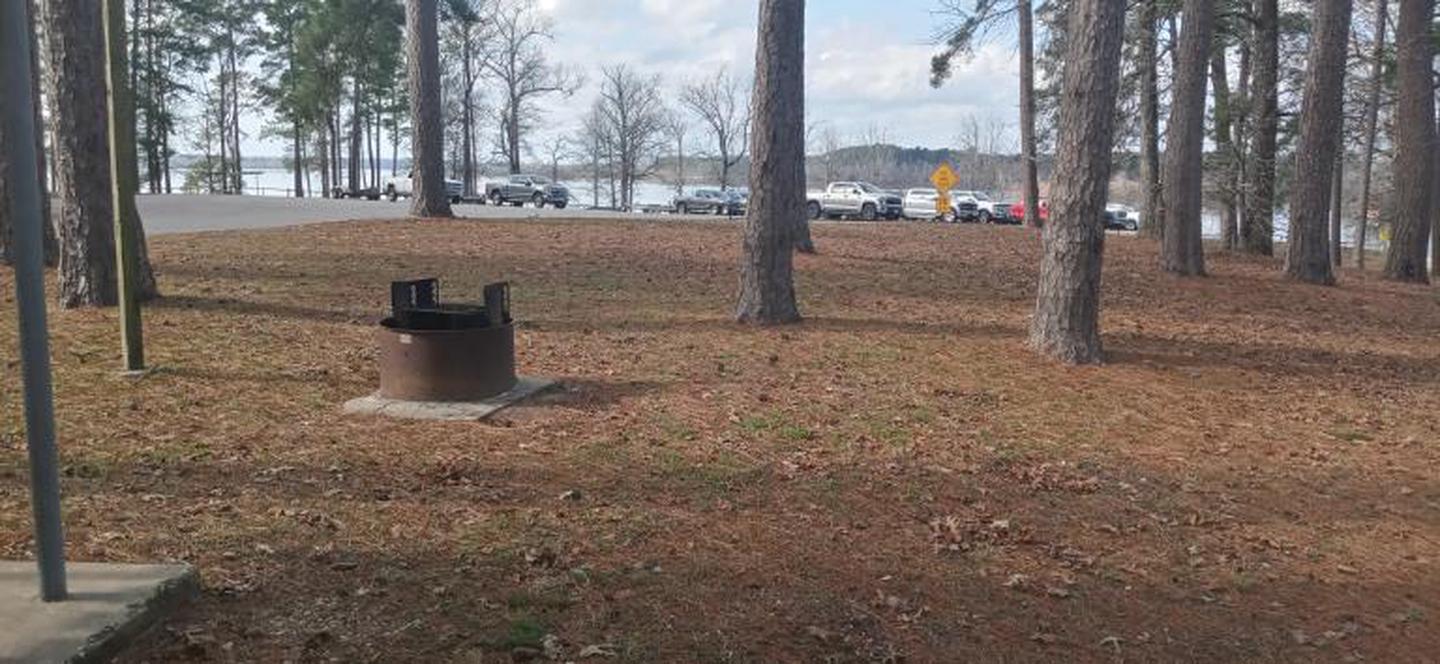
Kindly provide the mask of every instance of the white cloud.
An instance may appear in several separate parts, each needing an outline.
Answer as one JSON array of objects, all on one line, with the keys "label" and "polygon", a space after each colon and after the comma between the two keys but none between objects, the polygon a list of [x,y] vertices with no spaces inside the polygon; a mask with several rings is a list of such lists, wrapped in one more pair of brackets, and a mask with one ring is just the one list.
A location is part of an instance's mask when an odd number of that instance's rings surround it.
[{"label": "white cloud", "polygon": [[[890,140],[905,144],[940,146],[951,143],[961,121],[968,117],[999,118],[1012,124],[1018,108],[1018,63],[1007,46],[993,45],[983,48],[970,60],[957,66],[952,79],[939,89],[929,87],[928,72],[934,49],[927,40],[932,0],[893,0],[882,21],[842,13],[811,11],[807,30],[807,98],[811,121],[830,125],[851,138],[873,127],[884,127]],[[597,70],[600,66],[622,63],[662,76],[670,90],[725,66],[748,80],[753,68],[756,12],[753,3],[730,0],[556,0],[556,59]],[[567,110],[550,116],[558,124],[573,125],[594,96],[593,87],[559,105]]]},{"label": "white cloud", "polygon": [[[935,48],[928,43],[935,0],[892,0],[873,4],[865,0],[830,0],[812,4],[807,29],[807,88],[810,122],[831,126],[849,139],[875,128],[882,128],[888,139],[900,144],[939,147],[952,143],[961,123],[969,118],[998,119],[1013,127],[1018,109],[1018,63],[1008,45],[989,45],[955,68],[953,77],[939,90],[928,85],[929,62]],[[547,126],[539,133],[572,132],[592,102],[602,66],[624,63],[648,73],[660,74],[672,99],[683,82],[710,75],[723,66],[747,81],[752,74],[755,43],[756,3],[750,0],[536,0],[554,22],[556,39],[550,50],[552,60],[587,72],[589,84],[570,99],[554,96],[543,100]],[[254,154],[282,154],[284,145],[266,143],[250,149]]]}]

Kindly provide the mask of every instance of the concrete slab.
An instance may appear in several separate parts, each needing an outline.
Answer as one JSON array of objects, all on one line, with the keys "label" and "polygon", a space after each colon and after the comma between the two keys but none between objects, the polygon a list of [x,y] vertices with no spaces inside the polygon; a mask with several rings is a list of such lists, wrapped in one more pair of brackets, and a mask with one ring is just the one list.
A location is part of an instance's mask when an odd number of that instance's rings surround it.
[{"label": "concrete slab", "polygon": [[385,399],[376,394],[351,400],[344,405],[343,409],[346,414],[366,415],[376,415],[401,419],[450,421],[483,421],[498,412],[555,386],[557,381],[544,378],[521,376],[515,388],[505,393],[487,400],[475,402],[419,402]]},{"label": "concrete slab", "polygon": [[69,600],[45,604],[38,597],[38,571],[33,561],[0,561],[0,626],[0,663],[88,663],[109,661],[159,620],[198,595],[199,581],[193,569],[184,565],[128,565],[89,563],[67,563]]}]

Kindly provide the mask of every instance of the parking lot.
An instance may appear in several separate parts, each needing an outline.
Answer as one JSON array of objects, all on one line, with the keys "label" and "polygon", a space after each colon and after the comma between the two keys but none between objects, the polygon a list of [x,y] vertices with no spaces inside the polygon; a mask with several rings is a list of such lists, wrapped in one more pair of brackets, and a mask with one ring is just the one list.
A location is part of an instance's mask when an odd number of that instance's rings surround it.
[{"label": "parking lot", "polygon": [[[252,196],[171,195],[149,195],[137,197],[147,233],[154,234],[269,228],[332,221],[404,218],[409,214],[409,202],[404,200],[398,202],[309,198],[304,199]],[[464,204],[455,206],[456,214],[464,217],[484,219],[547,218],[626,218],[635,216],[626,213],[570,208],[563,210],[488,206],[484,205]]]}]

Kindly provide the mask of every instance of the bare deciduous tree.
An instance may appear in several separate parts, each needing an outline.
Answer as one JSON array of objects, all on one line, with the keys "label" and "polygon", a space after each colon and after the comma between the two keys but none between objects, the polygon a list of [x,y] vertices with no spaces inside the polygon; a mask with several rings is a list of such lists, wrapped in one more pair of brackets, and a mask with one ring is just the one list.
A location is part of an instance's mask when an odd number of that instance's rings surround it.
[{"label": "bare deciduous tree", "polygon": [[790,323],[801,320],[794,289],[793,268],[795,235],[805,216],[805,50],[805,0],[761,0],[757,43],[750,179],[751,196],[744,229],[737,320],[750,324],[771,325]]},{"label": "bare deciduous tree", "polygon": [[670,114],[660,97],[660,77],[641,75],[625,64],[603,68],[600,93],[593,110],[600,127],[599,135],[608,141],[607,152],[618,184],[620,208],[631,209],[634,203],[634,190],[637,182],[654,174],[659,167],[659,157],[667,141],[667,127]]},{"label": "bare deciduous tree", "polygon": [[571,153],[572,143],[568,137],[561,135],[554,135],[544,141],[542,145],[542,154],[545,158],[551,182],[559,182],[561,178],[561,162]]},{"label": "bare deciduous tree", "polygon": [[1119,64],[1124,22],[1125,0],[1074,0],[1069,12],[1067,56],[1063,77],[1051,218],[1043,231],[1043,251],[1036,309],[1029,341],[1038,352],[1066,363],[1079,364],[1099,363],[1104,359],[1099,326],[1104,236],[1103,219],[1110,177],[1115,103],[1119,85]]},{"label": "bare deciduous tree", "polygon": [[580,86],[579,78],[568,70],[549,61],[544,47],[554,39],[549,18],[540,12],[534,0],[496,0],[488,17],[492,37],[487,42],[483,60],[485,68],[498,85],[501,98],[501,146],[512,174],[520,172],[524,134],[534,122],[538,111],[533,104],[538,97],[554,93],[568,94]]},{"label": "bare deciduous tree", "polygon": [[682,89],[680,97],[681,104],[698,117],[712,138],[719,169],[719,183],[722,188],[729,188],[731,169],[744,159],[748,147],[750,123],[750,106],[748,95],[743,91],[741,83],[722,68],[715,76],[686,86]]},{"label": "bare deciduous tree", "polygon": [[675,166],[673,170],[675,192],[677,196],[683,196],[687,178],[686,167],[687,147],[686,140],[689,135],[689,124],[684,116],[679,113],[672,113],[666,123],[666,132],[672,142],[673,140]]},{"label": "bare deciduous tree", "polygon": [[[585,117],[574,141],[578,148],[579,154],[587,163],[591,181],[592,207],[599,208],[602,179],[608,174],[607,166],[611,157],[610,146],[613,142],[608,134],[603,117],[596,104]],[[616,202],[612,187],[610,205],[614,206]]]},{"label": "bare deciduous tree", "polygon": [[480,99],[479,83],[482,72],[482,60],[489,34],[485,13],[487,9],[485,0],[447,0],[446,6],[450,19],[447,24],[446,39],[457,61],[453,78],[454,102],[458,105],[459,139],[461,156],[460,173],[464,196],[474,196],[477,192],[478,179],[477,148],[477,125],[483,109]]}]

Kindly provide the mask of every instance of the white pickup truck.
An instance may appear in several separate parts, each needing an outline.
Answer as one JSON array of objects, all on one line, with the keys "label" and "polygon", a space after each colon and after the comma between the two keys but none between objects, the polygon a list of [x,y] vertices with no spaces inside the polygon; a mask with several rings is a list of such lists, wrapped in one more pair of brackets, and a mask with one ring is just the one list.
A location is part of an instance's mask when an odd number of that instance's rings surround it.
[{"label": "white pickup truck", "polygon": [[[391,178],[387,181],[384,192],[385,196],[392,202],[402,197],[411,197],[413,193],[413,173],[408,173],[404,176]],[[445,187],[447,196],[452,204],[457,204],[461,202],[463,197],[464,187],[462,183],[456,180],[445,179]]]},{"label": "white pickup truck", "polygon": [[975,218],[965,220],[983,223],[997,223],[1001,224],[1018,223],[1011,218],[1010,210],[1011,206],[1010,202],[998,201],[990,198],[984,191],[952,191],[952,198],[957,203],[973,203]]},{"label": "white pickup truck", "polygon": [[898,195],[882,190],[874,185],[863,182],[836,182],[830,184],[825,191],[812,191],[807,194],[807,211],[811,219],[846,217],[855,217],[869,221],[883,218],[893,220],[903,217],[903,199]]}]

